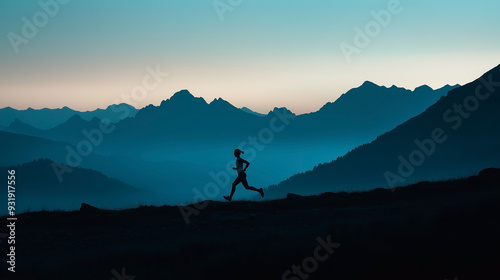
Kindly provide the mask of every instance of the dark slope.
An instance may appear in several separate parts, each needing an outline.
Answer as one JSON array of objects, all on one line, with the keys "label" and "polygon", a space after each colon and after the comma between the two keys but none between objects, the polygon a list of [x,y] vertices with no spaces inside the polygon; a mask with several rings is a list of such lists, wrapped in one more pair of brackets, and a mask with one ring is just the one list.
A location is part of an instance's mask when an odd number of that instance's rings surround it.
[{"label": "dark slope", "polygon": [[[8,168],[2,168],[2,170],[15,170],[16,193],[16,209],[17,213],[29,210],[34,211],[38,211],[42,209],[52,210],[57,209],[78,209],[83,201],[112,208],[137,206],[137,203],[131,204],[130,202],[131,198],[146,197],[145,192],[115,179],[110,178],[97,171],[76,167],[70,167],[48,159],[41,159]],[[60,181],[54,169],[67,172]],[[0,195],[1,200],[7,201],[7,192],[5,192]],[[5,207],[0,213],[5,214],[7,210]]]},{"label": "dark slope", "polygon": [[[432,180],[467,176],[489,166],[500,166],[500,131],[498,127],[500,120],[500,91],[498,86],[485,81],[500,81],[500,67],[497,66],[475,81],[450,91],[447,96],[442,98],[420,115],[411,119],[389,132],[382,135],[372,142],[359,147],[330,163],[319,165],[311,171],[294,176],[276,186],[271,186],[268,193],[273,197],[282,197],[288,192],[295,192],[303,194],[311,194],[334,190],[356,190],[407,184],[421,180]],[[457,111],[458,106],[464,107],[465,113]],[[434,137],[441,144],[433,140],[433,144],[427,143]],[[422,144],[417,145],[415,141],[426,144],[424,149]],[[406,167],[399,167],[407,160]],[[481,95],[476,98],[476,91]]]},{"label": "dark slope", "polygon": [[[315,271],[306,273],[309,279],[440,279],[489,279],[498,274],[500,222],[500,171],[491,169],[469,179],[431,183],[423,183],[394,190],[376,190],[364,193],[329,193],[313,197],[297,197],[278,201],[221,203],[212,201],[199,215],[190,217],[190,224],[186,225],[177,207],[144,207],[122,211],[72,212],[43,212],[22,214],[18,218],[21,225],[17,230],[17,279],[65,279],[112,279],[112,269],[122,275],[122,267],[134,279],[282,279],[282,275],[294,265],[302,266],[306,258],[313,257],[319,238],[340,244],[325,261],[320,261]],[[0,275],[7,275],[6,269],[1,270]],[[6,250],[4,241],[0,247]]]}]

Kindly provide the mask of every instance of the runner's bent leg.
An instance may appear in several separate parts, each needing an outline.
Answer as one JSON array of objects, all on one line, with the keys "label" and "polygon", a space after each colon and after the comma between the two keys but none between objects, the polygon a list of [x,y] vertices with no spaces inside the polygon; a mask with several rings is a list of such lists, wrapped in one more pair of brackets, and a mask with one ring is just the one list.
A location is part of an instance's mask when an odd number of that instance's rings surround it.
[{"label": "runner's bent leg", "polygon": [[245,189],[250,190],[256,191],[257,192],[261,192],[258,189],[252,186],[249,186],[246,178],[245,177],[242,181],[242,183],[245,188]]}]

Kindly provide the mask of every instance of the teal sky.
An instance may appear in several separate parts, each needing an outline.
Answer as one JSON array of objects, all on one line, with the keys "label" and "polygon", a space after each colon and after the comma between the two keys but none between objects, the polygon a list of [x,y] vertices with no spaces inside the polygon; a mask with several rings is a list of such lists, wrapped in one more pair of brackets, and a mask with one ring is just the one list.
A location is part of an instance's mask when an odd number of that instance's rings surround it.
[{"label": "teal sky", "polygon": [[[68,106],[80,110],[103,108],[129,94],[133,88],[141,85],[149,67],[158,68],[170,74],[142,100],[133,103],[137,107],[159,103],[180,89],[187,89],[209,101],[220,96],[238,107],[246,106],[260,112],[266,112],[277,106],[285,106],[297,113],[315,111],[328,101],[334,101],[341,94],[367,80],[386,86],[396,85],[412,89],[423,84],[436,88],[448,84],[467,83],[500,63],[500,1],[400,0],[400,13],[391,15],[391,21],[372,37],[370,43],[348,61],[340,48],[342,41],[354,46],[355,28],[364,29],[374,18],[370,11],[386,10],[390,1],[372,0],[327,1],[309,0],[243,1],[219,17],[213,0],[163,0],[121,1],[73,0],[59,8],[27,43],[18,45],[17,54],[8,35],[13,33],[22,37],[23,16],[33,23],[33,16],[45,10],[35,1],[2,0],[0,4],[0,107],[10,106],[18,109]],[[222,0],[218,3],[238,4],[238,0]],[[54,1],[42,0],[46,4]]]}]

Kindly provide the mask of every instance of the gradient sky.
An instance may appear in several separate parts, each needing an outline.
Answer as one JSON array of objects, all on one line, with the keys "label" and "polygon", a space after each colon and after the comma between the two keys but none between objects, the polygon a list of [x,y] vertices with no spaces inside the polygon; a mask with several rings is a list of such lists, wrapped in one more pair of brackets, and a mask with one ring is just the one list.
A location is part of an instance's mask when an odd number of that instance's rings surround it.
[{"label": "gradient sky", "polygon": [[[220,96],[238,107],[246,106],[260,112],[267,112],[276,106],[285,106],[297,113],[316,111],[326,102],[333,101],[350,88],[356,87],[366,80],[388,86],[395,85],[412,89],[423,84],[436,88],[448,84],[467,83],[500,63],[500,0],[469,1],[447,0],[400,1],[403,11],[392,18],[360,53],[353,55],[351,63],[347,62],[339,46],[343,41],[354,46],[355,26],[363,29],[373,18],[370,12],[387,9],[388,0],[351,0],[347,1],[305,0],[245,0],[224,15],[223,21],[218,15],[212,0],[111,0],[107,1],[87,0],[73,0],[59,7],[58,13],[47,22],[27,44],[21,44],[16,54],[7,36],[11,32],[22,36],[23,16],[33,23],[33,16],[42,9],[36,1],[2,0],[0,4],[0,108],[10,106],[18,109],[68,106],[79,111],[105,107],[131,92],[132,88],[142,84],[143,77],[147,75],[146,67],[159,67],[170,75],[157,88],[149,92],[146,99],[134,105],[139,108],[149,104],[157,105],[178,90],[187,89],[209,101]],[[222,4],[237,1],[221,0]]]}]

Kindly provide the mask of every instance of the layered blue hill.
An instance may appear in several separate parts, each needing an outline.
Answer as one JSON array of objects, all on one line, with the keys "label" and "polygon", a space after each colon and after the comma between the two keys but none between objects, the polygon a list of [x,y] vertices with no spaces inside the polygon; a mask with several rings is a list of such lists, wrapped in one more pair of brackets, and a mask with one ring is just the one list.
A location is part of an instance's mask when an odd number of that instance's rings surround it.
[{"label": "layered blue hill", "polygon": [[317,166],[311,171],[296,175],[276,185],[269,188],[269,195],[276,197],[284,196],[288,192],[295,192],[301,194],[310,194],[336,190],[362,190],[379,187],[391,187],[426,180],[436,180],[469,176],[487,167],[500,167],[500,131],[498,127],[500,120],[500,83],[500,66],[497,66],[473,82],[450,91],[447,95],[419,115],[409,120],[392,130],[382,135],[372,142],[361,146],[334,161]]},{"label": "layered blue hill", "polygon": [[76,115],[85,120],[90,120],[94,118],[108,122],[117,122],[127,117],[134,117],[138,110],[132,106],[123,103],[116,105],[111,105],[104,109],[98,109],[91,111],[80,112],[66,107],[58,109],[50,109],[46,108],[42,109],[35,109],[29,108],[25,110],[17,110],[10,107],[7,107],[0,109],[0,128],[9,126],[13,122],[18,121],[38,129],[50,129],[67,121],[72,117]]},{"label": "layered blue hill", "polygon": [[[91,203],[102,207],[115,208],[132,207],[137,206],[137,201],[150,199],[151,195],[147,194],[143,191],[121,181],[106,176],[99,172],[89,169],[78,167],[71,167],[61,163],[48,159],[40,159],[34,161],[15,166],[3,167],[2,170],[15,170],[16,193],[16,209],[17,213],[28,211],[51,210],[74,210],[79,208],[82,202]],[[55,169],[66,172],[65,176],[60,180],[54,170]],[[0,196],[6,200],[6,192]],[[6,214],[6,207],[0,214],[2,215]]]}]

